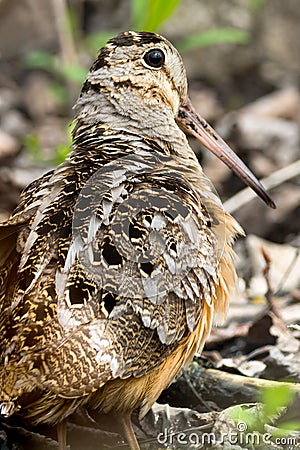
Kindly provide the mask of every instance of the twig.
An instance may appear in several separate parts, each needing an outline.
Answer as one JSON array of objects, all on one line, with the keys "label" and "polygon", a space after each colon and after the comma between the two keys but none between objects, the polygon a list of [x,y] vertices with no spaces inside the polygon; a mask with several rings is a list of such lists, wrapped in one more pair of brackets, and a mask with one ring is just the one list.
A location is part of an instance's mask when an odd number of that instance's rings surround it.
[{"label": "twig", "polygon": [[53,0],[53,5],[56,22],[58,32],[61,51],[62,60],[64,64],[77,64],[78,62],[76,48],[68,18],[68,11],[66,3],[66,0]]},{"label": "twig", "polygon": [[292,271],[297,260],[300,254],[300,248],[295,248],[295,254],[287,268],[283,274],[278,285],[276,292],[277,293],[281,291],[288,277]]},{"label": "twig", "polygon": [[289,387],[292,392],[300,393],[300,383],[293,383],[283,382],[259,378],[252,377],[248,377],[241,375],[234,374],[226,372],[219,370],[208,368],[210,369],[202,369],[201,374],[201,383],[209,387],[215,384],[219,386],[222,386],[223,390],[229,391],[235,393],[239,392],[241,394],[243,390],[248,390],[252,395],[254,400],[259,389],[264,388],[275,388],[281,386],[285,386]]},{"label": "twig", "polygon": [[[68,10],[66,0],[52,0],[57,29],[58,33],[61,52],[61,58],[63,66],[74,66],[78,65],[78,57],[75,43],[70,24],[68,17]],[[77,88],[71,81],[68,81],[69,90],[71,95],[72,102],[75,99]]]},{"label": "twig", "polygon": [[[298,160],[283,168],[276,171],[269,176],[260,180],[266,189],[270,190],[299,175],[300,175],[300,160]],[[224,203],[224,209],[230,213],[233,213],[256,197],[256,194],[248,187],[247,187],[229,199]]]},{"label": "twig", "polygon": [[198,392],[191,381],[187,372],[185,371],[187,370],[183,370],[183,376],[187,384],[196,398],[200,401],[200,404],[205,406],[208,410],[212,411],[212,409],[204,400]]},{"label": "twig", "polygon": [[265,266],[263,270],[263,274],[266,281],[267,287],[267,291],[265,295],[266,298],[270,308],[273,309],[273,301],[272,303],[274,293],[270,280],[270,271],[272,260],[267,250],[264,246],[261,246],[261,252],[264,259],[266,265]]},{"label": "twig", "polygon": [[267,291],[265,295],[267,302],[269,310],[273,312],[283,323],[286,329],[286,325],[282,318],[282,316],[279,309],[275,303],[274,300],[274,290],[271,284],[270,277],[270,272],[272,261],[270,254],[264,246],[261,246],[261,252],[263,257],[266,264],[263,270],[263,274],[267,285]]},{"label": "twig", "polygon": [[[206,368],[194,364],[188,369],[187,374],[193,381],[193,387],[198,393],[197,400],[193,397],[189,397],[189,404],[192,409],[198,405],[198,395],[202,400],[202,404],[208,406],[212,400],[215,404],[216,408],[223,409],[232,406],[233,398],[235,403],[250,403],[257,402],[261,390],[265,388],[278,388],[284,386],[288,386],[291,391],[296,393],[300,393],[300,383],[292,383],[282,382],[259,378],[246,376],[233,373],[226,372],[220,369]],[[176,395],[178,387],[175,383],[174,387]],[[172,386],[169,388],[172,390]]]}]

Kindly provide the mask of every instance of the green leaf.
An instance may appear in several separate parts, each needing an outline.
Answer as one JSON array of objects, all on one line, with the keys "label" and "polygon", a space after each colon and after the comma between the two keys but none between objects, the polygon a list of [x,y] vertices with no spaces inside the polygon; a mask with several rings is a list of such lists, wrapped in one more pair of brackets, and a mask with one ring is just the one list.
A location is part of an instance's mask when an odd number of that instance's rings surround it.
[{"label": "green leaf", "polygon": [[281,424],[280,425],[280,429],[284,431],[282,432],[286,432],[286,434],[289,434],[291,430],[292,431],[300,431],[300,421],[288,421]]},{"label": "green leaf", "polygon": [[149,4],[151,0],[131,0],[131,26],[133,30],[143,30],[146,18],[146,12],[147,12],[149,8]]},{"label": "green leaf", "polygon": [[49,83],[49,89],[55,100],[61,105],[65,107],[69,104],[69,94],[67,88],[61,82],[55,81],[53,81]]},{"label": "green leaf", "polygon": [[282,384],[277,387],[264,388],[261,392],[261,400],[264,405],[264,413],[267,418],[271,418],[277,414],[279,408],[285,407],[290,404],[295,394],[291,387],[286,384]]},{"label": "green leaf", "polygon": [[246,44],[249,40],[249,35],[247,31],[231,28],[217,28],[201,32],[202,33],[193,34],[177,42],[176,46],[180,52],[188,51],[202,47],[206,47],[211,45],[228,43],[241,44]]},{"label": "green leaf", "polygon": [[25,62],[26,66],[32,68],[30,69],[36,68],[46,70],[53,75],[61,75],[67,80],[75,82],[81,83],[85,80],[87,69],[79,65],[64,65],[53,55],[47,52],[39,51],[34,52],[30,52],[25,58]]},{"label": "green leaf", "polygon": [[60,164],[65,161],[66,158],[70,151],[70,146],[68,145],[60,144],[55,147],[55,151],[54,164],[56,165]]},{"label": "green leaf", "polygon": [[254,12],[258,11],[264,6],[265,0],[250,0],[250,7]]},{"label": "green leaf", "polygon": [[58,73],[62,75],[68,80],[73,82],[77,82],[78,84],[82,84],[82,83],[85,79],[87,72],[86,68],[83,67],[79,65],[73,65],[69,64],[67,65],[62,65],[57,68]]},{"label": "green leaf", "polygon": [[144,30],[149,31],[157,31],[164,21],[165,22],[173,13],[176,7],[178,6],[179,0],[150,0],[148,5],[147,18],[144,25]]},{"label": "green leaf", "polygon": [[37,133],[33,132],[26,135],[23,140],[23,143],[25,147],[31,155],[33,157],[34,161],[39,163],[44,160],[43,159],[43,153],[39,137]]},{"label": "green leaf", "polygon": [[248,429],[252,430],[256,428],[257,428],[257,417],[253,414],[253,410],[251,409],[251,405],[235,405],[234,407],[230,408],[230,410],[229,417],[237,423],[235,424],[241,423],[246,424],[246,428],[244,429]]},{"label": "green leaf", "polygon": [[69,122],[67,126],[67,134],[69,138],[70,146],[72,142],[72,140],[73,133],[75,126],[76,128],[76,122],[73,120]]},{"label": "green leaf", "polygon": [[95,33],[91,33],[86,37],[85,41],[85,45],[88,51],[94,55],[98,52],[100,48],[104,46],[110,38],[114,37],[116,33],[113,31],[106,31],[108,32]]},{"label": "green leaf", "polygon": [[65,26],[69,28],[70,31],[74,38],[78,38],[78,33],[81,28],[79,27],[81,27],[79,19],[79,15],[76,12],[75,8],[68,6],[67,11],[67,16],[65,19]]},{"label": "green leaf", "polygon": [[33,51],[24,56],[24,63],[28,68],[33,69],[41,69],[49,71],[49,72],[53,72],[53,71],[55,67],[55,56],[45,51]]},{"label": "green leaf", "polygon": [[67,132],[69,143],[67,144],[58,144],[55,148],[55,156],[53,160],[54,164],[57,165],[62,163],[66,158],[70,152],[72,145],[72,134],[76,124],[74,120],[67,125]]}]

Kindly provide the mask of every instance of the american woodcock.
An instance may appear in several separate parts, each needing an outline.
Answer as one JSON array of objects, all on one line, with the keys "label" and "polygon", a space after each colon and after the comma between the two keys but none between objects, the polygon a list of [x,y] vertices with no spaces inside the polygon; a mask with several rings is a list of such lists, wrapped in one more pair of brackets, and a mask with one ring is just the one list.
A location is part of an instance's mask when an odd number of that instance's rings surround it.
[{"label": "american woodcock", "polygon": [[190,361],[197,349],[201,350],[210,331],[214,312],[223,317],[235,279],[232,244],[235,236],[242,231],[236,221],[224,211],[220,201],[202,170],[182,130],[192,135],[227,164],[272,207],[274,203],[254,176],[217,134],[195,111],[188,99],[185,69],[177,51],[165,38],[152,33],[125,32],[110,40],[100,53],[90,70],[77,103],[72,151],[64,163],[32,183],[22,193],[20,203],[11,216],[0,228],[0,355],[1,415],[6,417],[17,414],[33,425],[43,423],[58,424],[59,450],[66,449],[66,418],[81,407],[110,415],[119,420],[131,450],[138,450],[139,446],[131,425],[131,414],[136,409],[142,418],[181,368]]}]

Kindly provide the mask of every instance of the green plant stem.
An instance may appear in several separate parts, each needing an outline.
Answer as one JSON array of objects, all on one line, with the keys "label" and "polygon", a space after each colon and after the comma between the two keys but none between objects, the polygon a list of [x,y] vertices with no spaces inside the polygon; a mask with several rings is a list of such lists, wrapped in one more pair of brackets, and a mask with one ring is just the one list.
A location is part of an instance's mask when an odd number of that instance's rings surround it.
[{"label": "green plant stem", "polygon": [[[61,54],[61,59],[63,67],[74,67],[79,66],[78,57],[75,44],[74,38],[72,32],[70,23],[68,19],[68,10],[66,0],[52,0],[58,34],[59,38]],[[70,94],[70,99],[72,103],[73,103],[77,96],[78,87],[71,79],[67,79],[68,86]]]}]

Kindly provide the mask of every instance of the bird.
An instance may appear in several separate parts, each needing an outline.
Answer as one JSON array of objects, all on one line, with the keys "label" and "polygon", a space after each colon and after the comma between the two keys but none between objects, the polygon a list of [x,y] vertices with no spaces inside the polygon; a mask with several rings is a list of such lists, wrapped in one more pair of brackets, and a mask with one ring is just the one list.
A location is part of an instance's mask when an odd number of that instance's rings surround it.
[{"label": "bird", "polygon": [[31,425],[46,424],[57,426],[58,449],[65,450],[67,443],[67,420],[76,410],[96,411],[119,423],[131,450],[140,450],[131,422],[132,413],[136,410],[141,418],[147,413],[162,391],[192,359],[196,351],[201,351],[212,327],[213,319],[224,317],[236,277],[233,242],[244,231],[235,219],[223,209],[221,200],[203,171],[187,139],[188,134],[193,136],[226,164],[270,206],[276,206],[259,181],[210,125],[196,111],[189,100],[186,71],[179,53],[167,39],[155,33],[127,31],[114,37],[102,48],[88,73],[75,107],[72,147],[66,161],[33,182],[22,192],[19,204],[8,219],[0,225],[0,413],[2,417],[18,416]]}]

